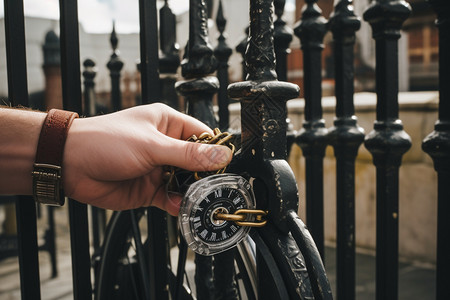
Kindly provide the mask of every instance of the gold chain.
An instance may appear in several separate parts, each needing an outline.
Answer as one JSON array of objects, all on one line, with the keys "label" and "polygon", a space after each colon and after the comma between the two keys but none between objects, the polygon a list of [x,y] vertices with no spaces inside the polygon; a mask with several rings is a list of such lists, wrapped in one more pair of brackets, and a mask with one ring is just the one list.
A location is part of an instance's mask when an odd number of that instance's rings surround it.
[{"label": "gold chain", "polygon": [[[217,220],[227,221],[231,221],[235,222],[238,226],[258,227],[262,227],[268,222],[263,218],[267,215],[267,211],[262,210],[244,209],[240,209],[231,214],[227,214],[218,212],[212,217]],[[253,214],[255,217],[254,221],[249,221],[249,217]]]}]

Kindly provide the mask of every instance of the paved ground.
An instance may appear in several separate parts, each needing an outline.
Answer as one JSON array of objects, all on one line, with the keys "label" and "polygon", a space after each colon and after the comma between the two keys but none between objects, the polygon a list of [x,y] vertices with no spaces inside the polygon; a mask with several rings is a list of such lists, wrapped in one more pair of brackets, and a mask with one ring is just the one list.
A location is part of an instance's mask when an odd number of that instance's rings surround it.
[{"label": "paved ground", "polygon": [[[65,300],[73,298],[72,290],[71,273],[70,245],[68,237],[68,227],[65,209],[57,209],[57,224],[58,268],[59,276],[54,279],[50,279],[50,266],[48,253],[44,252],[40,252],[41,272],[41,287],[42,299],[46,300],[57,299]],[[435,298],[435,272],[433,268],[415,264],[407,263],[400,263],[399,268],[399,299],[404,300],[430,300]],[[371,255],[359,253],[356,258],[357,274],[356,299],[361,300],[375,299],[375,258]],[[11,258],[0,261],[0,300],[16,300],[20,299],[19,277],[17,259],[15,258]],[[326,250],[326,267],[333,290],[336,286],[335,279],[335,249],[329,246]]]}]

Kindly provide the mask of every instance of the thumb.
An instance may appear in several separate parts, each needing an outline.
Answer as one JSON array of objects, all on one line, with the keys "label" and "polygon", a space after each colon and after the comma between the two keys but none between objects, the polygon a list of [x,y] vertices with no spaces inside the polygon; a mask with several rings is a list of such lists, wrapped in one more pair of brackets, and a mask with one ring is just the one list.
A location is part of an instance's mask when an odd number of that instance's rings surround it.
[{"label": "thumb", "polygon": [[157,163],[164,165],[170,165],[193,171],[211,171],[220,169],[228,165],[232,158],[232,152],[228,147],[219,145],[213,145],[189,142],[169,138],[169,142],[165,145],[161,145],[157,151],[157,158],[156,156]]}]

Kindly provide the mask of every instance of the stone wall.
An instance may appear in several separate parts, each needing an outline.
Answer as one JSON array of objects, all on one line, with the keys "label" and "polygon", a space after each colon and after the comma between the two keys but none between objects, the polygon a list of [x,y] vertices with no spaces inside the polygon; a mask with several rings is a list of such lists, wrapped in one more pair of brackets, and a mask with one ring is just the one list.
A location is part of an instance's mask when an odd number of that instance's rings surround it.
[{"label": "stone wall", "polygon": [[[405,131],[412,137],[412,147],[403,158],[403,163],[400,169],[399,240],[400,257],[409,260],[416,260],[435,264],[436,240],[437,192],[437,178],[432,161],[421,149],[421,140],[432,131],[437,118],[438,98],[438,92],[409,92],[399,94],[400,110],[400,118],[403,122]],[[356,165],[356,241],[357,247],[371,251],[375,249],[376,217],[376,172],[371,155],[363,145],[359,149]],[[336,188],[335,161],[332,147],[328,147],[324,163],[325,234],[327,244],[334,244],[336,237]],[[366,135],[372,130],[375,116],[376,95],[372,93],[357,93],[355,97],[355,107],[359,125],[364,128]],[[301,150],[298,146],[294,145],[289,158],[289,162],[295,173],[299,187],[300,203],[299,215],[306,221],[305,209],[304,161]],[[300,129],[302,125],[304,102],[302,98],[288,101],[289,117],[295,129]],[[322,102],[324,107],[324,118],[328,128],[333,125],[335,97],[325,97]],[[236,128],[240,126],[239,104],[232,104],[230,124]]]}]

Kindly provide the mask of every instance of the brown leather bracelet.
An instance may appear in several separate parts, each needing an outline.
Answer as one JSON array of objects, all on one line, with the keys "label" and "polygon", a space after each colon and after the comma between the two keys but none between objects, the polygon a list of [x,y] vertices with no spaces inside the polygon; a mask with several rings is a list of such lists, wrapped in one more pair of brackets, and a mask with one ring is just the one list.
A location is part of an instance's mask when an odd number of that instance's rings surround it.
[{"label": "brown leather bracelet", "polygon": [[73,120],[78,117],[78,113],[55,109],[51,109],[48,113],[41,130],[36,155],[34,167],[32,174],[33,178],[33,196],[36,202],[49,205],[62,206],[64,203],[64,195],[62,191],[62,186],[61,181],[62,173],[61,169],[65,143],[70,126]]}]

